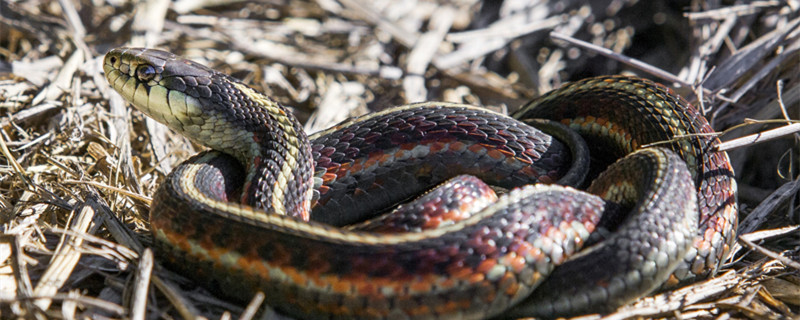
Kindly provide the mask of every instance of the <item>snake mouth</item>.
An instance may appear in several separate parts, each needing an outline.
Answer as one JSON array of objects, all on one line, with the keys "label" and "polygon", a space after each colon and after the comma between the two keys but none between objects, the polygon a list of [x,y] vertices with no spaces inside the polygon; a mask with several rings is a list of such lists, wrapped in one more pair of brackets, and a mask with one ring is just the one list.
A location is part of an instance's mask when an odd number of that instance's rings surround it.
[{"label": "snake mouth", "polygon": [[173,112],[172,108],[179,104],[171,104],[163,99],[170,95],[169,91],[161,82],[163,78],[163,66],[159,67],[152,59],[147,59],[140,54],[147,50],[135,48],[118,48],[107,53],[104,59],[103,67],[108,83],[137,109],[160,122],[164,123],[177,130],[182,131],[182,126],[175,126],[174,120],[180,121],[176,115],[182,112]]}]

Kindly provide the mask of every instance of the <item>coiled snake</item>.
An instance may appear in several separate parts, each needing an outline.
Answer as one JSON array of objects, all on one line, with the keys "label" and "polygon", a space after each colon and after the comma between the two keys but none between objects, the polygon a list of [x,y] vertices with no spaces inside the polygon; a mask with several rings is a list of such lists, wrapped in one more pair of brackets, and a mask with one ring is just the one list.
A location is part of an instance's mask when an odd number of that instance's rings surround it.
[{"label": "coiled snake", "polygon": [[[247,301],[256,290],[264,292],[271,307],[300,318],[479,318],[498,316],[556,316],[609,311],[661,286],[713,275],[728,252],[737,225],[736,186],[727,154],[709,150],[718,141],[706,120],[690,105],[665,87],[643,79],[615,76],[592,78],[567,84],[520,108],[511,118],[472,106],[433,102],[397,107],[349,120],[309,138],[287,109],[229,76],[164,51],[120,47],[105,55],[104,68],[109,84],[139,110],[214,151],[203,152],[178,166],[154,195],[150,220],[156,253],[166,265],[230,297]],[[468,206],[453,199],[479,197],[489,189],[481,181],[511,190],[491,201],[481,202],[465,213],[448,210]],[[447,184],[382,217],[354,227],[343,227],[366,219],[454,177]],[[596,229],[613,230],[605,239],[569,259]],[[586,192],[549,183],[580,185],[586,174],[596,177]],[[566,126],[586,139],[592,164],[581,141]],[[545,128],[549,135],[525,123]],[[660,141],[659,147],[639,148]]]}]

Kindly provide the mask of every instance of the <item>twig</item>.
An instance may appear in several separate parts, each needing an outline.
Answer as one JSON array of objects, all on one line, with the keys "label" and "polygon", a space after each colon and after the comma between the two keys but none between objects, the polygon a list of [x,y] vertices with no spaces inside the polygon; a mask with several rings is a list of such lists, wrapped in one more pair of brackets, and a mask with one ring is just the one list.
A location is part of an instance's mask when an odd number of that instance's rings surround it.
[{"label": "twig", "polygon": [[163,293],[172,304],[180,315],[185,319],[196,319],[199,313],[197,309],[186,297],[178,288],[178,286],[171,282],[157,275],[150,279],[154,285]]},{"label": "twig", "polygon": [[603,317],[602,320],[617,320],[651,316],[677,311],[684,307],[723,293],[739,284],[742,280],[740,276],[734,271],[730,271],[719,276],[706,281],[697,283],[690,286],[643,299],[628,307],[624,307],[616,312]]},{"label": "twig", "polygon": [[397,67],[391,66],[365,67],[342,63],[330,62],[321,63],[316,61],[311,57],[306,57],[302,54],[292,55],[281,55],[273,54],[268,50],[262,50],[255,47],[252,43],[233,37],[231,40],[236,48],[246,53],[276,61],[282,64],[305,69],[326,71],[329,72],[338,72],[348,74],[361,74],[377,76],[388,79],[398,79],[403,76],[403,71]]},{"label": "twig", "polygon": [[781,236],[794,234],[796,232],[800,231],[800,225],[792,225],[774,229],[762,230],[752,232],[745,234],[740,235],[740,237],[749,241],[758,241],[762,240]]},{"label": "twig", "polygon": [[759,143],[768,141],[795,133],[800,132],[800,123],[794,123],[792,124],[742,137],[727,141],[714,146],[714,151],[726,151],[740,147],[749,146]]},{"label": "twig", "polygon": [[239,320],[252,320],[261,305],[265,299],[265,293],[258,291],[254,296],[242,314]]},{"label": "twig", "polygon": [[799,263],[779,254],[762,247],[749,240],[742,237],[739,237],[738,241],[742,243],[746,246],[762,254],[771,258],[779,261],[787,266],[795,269],[800,270],[800,263]]},{"label": "twig", "polygon": [[20,300],[25,301],[43,299],[48,299],[60,301],[73,301],[78,302],[85,306],[95,307],[121,316],[126,314],[126,309],[120,305],[104,300],[96,298],[85,296],[74,297],[69,294],[58,293],[53,295],[43,296],[45,295],[38,295],[27,297],[0,297],[0,303],[4,304],[8,304],[20,301]]},{"label": "twig", "polygon": [[796,194],[800,189],[800,179],[795,179],[784,184],[772,193],[765,199],[749,214],[740,222],[740,226],[738,231],[742,234],[747,234],[756,230],[766,221],[768,216],[778,208],[782,204],[788,200],[796,196]]},{"label": "twig", "polygon": [[[506,46],[517,37],[532,33],[541,30],[550,29],[562,23],[563,19],[557,16],[540,21],[534,21],[511,31],[507,28],[503,28],[504,34],[493,37],[478,38],[474,41],[467,42],[457,50],[445,55],[437,57],[434,61],[436,67],[442,69],[450,69],[458,65],[484,56],[490,53],[498,50]],[[486,30],[485,34],[499,33],[501,31],[495,30]],[[459,40],[464,36],[457,36],[456,39]],[[492,29],[500,29],[498,28],[489,28]],[[449,34],[447,39],[450,40]]]},{"label": "twig", "polygon": [[[34,295],[48,298],[37,299],[34,303],[40,308],[47,311],[52,301],[51,296],[55,295],[57,291],[66,281],[76,265],[82,254],[79,249],[83,242],[83,238],[71,236],[65,234],[58,246],[54,255],[47,269],[38,283],[34,290]],[[94,233],[100,225],[92,224],[95,216],[94,199],[90,198],[79,207],[72,213],[77,213],[70,227],[71,230],[77,233]]]},{"label": "twig", "polygon": [[7,147],[4,136],[5,135],[2,128],[0,128],[0,152],[6,159],[6,160],[11,166],[19,179],[27,185],[30,189],[36,189],[34,183],[25,175],[25,171],[23,167],[19,163]]},{"label": "twig", "polygon": [[[33,305],[32,300],[24,299],[34,296],[33,287],[30,278],[25,257],[24,251],[20,242],[19,236],[11,234],[0,235],[0,241],[8,243],[11,253],[10,260],[16,283],[16,293],[18,298],[23,298],[22,302],[27,306],[23,309],[30,310],[38,310]],[[16,315],[21,316],[22,312],[17,304],[13,304],[11,309]]]},{"label": "twig", "polygon": [[[727,88],[730,84],[740,80],[742,75],[748,73],[752,69],[763,64],[763,59],[769,55],[773,54],[776,47],[786,42],[786,37],[794,31],[800,24],[800,17],[798,17],[751,42],[720,63],[717,63],[717,67],[706,83],[708,87],[718,90],[723,88]],[[727,104],[737,101],[737,99],[732,98],[724,101],[728,102],[719,107],[715,113],[719,113],[726,108]],[[759,70],[772,70],[762,66]],[[742,94],[748,91],[739,90],[738,93]],[[780,56],[772,60],[774,61],[780,58]]]},{"label": "twig", "polygon": [[152,250],[148,248],[141,254],[134,282],[131,306],[131,320],[144,320],[146,316],[146,306],[152,270],[153,269],[154,261]]},{"label": "twig", "polygon": [[512,39],[527,35],[533,32],[554,27],[562,23],[566,18],[562,15],[557,15],[543,20],[535,20],[523,25],[515,25],[514,28],[509,28],[509,23],[505,23],[499,21],[486,28],[466,31],[449,33],[445,40],[455,43],[459,43],[477,41],[484,41],[490,38],[497,38]]},{"label": "twig", "polygon": [[[555,32],[551,32],[550,36],[555,39],[562,40],[582,48],[589,50],[639,69],[645,72],[655,76],[691,89],[694,85],[686,82],[673,74],[639,60],[622,55],[605,48]],[[726,97],[707,89],[704,89],[704,93],[724,101],[730,101]]]},{"label": "twig", "polygon": [[424,75],[444,39],[444,38],[454,21],[456,12],[450,6],[441,6],[434,14],[435,19],[431,19],[431,30],[423,34],[418,40],[416,44],[409,54],[406,67],[407,75],[403,80],[403,87],[406,94],[406,103],[427,101],[427,90]]},{"label": "twig", "polygon": [[119,193],[143,202],[148,205],[152,202],[152,198],[147,196],[135,193],[127,190],[93,181],[66,180],[62,183],[69,184],[83,184],[90,185],[95,187],[112,191]]},{"label": "twig", "polygon": [[701,12],[690,12],[684,13],[684,16],[691,20],[711,19],[722,20],[734,15],[735,16],[740,16],[758,13],[760,9],[780,6],[782,1],[754,1],[749,3],[740,5],[735,5],[727,7],[709,10]]},{"label": "twig", "polygon": [[366,21],[391,34],[399,43],[408,48],[412,48],[417,41],[419,36],[415,32],[410,32],[399,26],[393,22],[383,17],[380,13],[376,11],[367,3],[363,3],[358,0],[339,0],[340,3],[354,11]]},{"label": "twig", "polygon": [[166,0],[149,0],[136,3],[135,13],[131,28],[133,32],[133,36],[130,41],[133,46],[137,46],[152,47],[158,44],[159,38],[161,35],[170,1]]},{"label": "twig", "polygon": [[776,57],[772,59],[765,65],[759,68],[758,72],[754,75],[747,77],[748,81],[730,96],[730,102],[736,102],[755,86],[756,84],[769,74],[773,73],[775,68],[783,63],[787,59],[795,56],[795,52],[800,51],[800,37],[793,42],[787,45],[785,50],[784,50]]}]

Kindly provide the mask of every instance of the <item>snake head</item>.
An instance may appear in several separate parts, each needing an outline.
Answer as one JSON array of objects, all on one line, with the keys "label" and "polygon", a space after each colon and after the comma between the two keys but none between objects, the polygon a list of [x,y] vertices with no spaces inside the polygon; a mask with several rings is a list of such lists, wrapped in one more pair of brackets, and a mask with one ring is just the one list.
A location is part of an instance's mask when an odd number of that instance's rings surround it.
[{"label": "snake head", "polygon": [[198,143],[232,155],[246,165],[262,154],[260,141],[284,141],[284,133],[305,135],[300,125],[286,109],[270,98],[255,91],[234,78],[193,61],[181,58],[169,52],[143,48],[116,48],[107,53],[104,59],[103,66],[108,83],[138,110]]},{"label": "snake head", "polygon": [[142,48],[116,48],[105,55],[103,66],[108,83],[138,110],[177,131],[191,138],[200,131],[214,128],[201,128],[207,123],[207,119],[218,117],[210,112],[225,109],[209,107],[214,100],[222,100],[219,96],[215,97],[210,85],[216,72],[198,63],[180,58],[168,52]]}]

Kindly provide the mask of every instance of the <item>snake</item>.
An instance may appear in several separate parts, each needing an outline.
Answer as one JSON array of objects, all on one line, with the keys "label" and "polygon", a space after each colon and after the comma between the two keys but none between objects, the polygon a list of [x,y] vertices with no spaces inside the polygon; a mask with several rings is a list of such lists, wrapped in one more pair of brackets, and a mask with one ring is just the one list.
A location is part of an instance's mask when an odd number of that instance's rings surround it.
[{"label": "snake", "polygon": [[[509,116],[477,106],[440,102],[424,102],[395,107],[349,119],[309,137],[289,109],[231,76],[165,51],[143,48],[114,48],[104,56],[103,69],[109,85],[137,109],[208,149],[177,165],[154,194],[149,217],[154,250],[160,262],[220,295],[245,302],[261,291],[268,305],[283,314],[304,319],[464,319],[532,317],[544,318],[610,312],[648,293],[713,276],[728,256],[737,225],[736,181],[727,153],[712,149],[719,141],[708,122],[697,109],[664,85],[631,76],[603,76],[570,82],[526,104]],[[472,206],[459,202],[466,198],[484,199]]]}]

